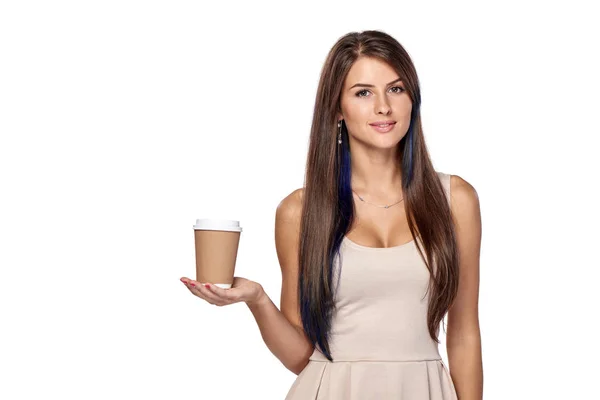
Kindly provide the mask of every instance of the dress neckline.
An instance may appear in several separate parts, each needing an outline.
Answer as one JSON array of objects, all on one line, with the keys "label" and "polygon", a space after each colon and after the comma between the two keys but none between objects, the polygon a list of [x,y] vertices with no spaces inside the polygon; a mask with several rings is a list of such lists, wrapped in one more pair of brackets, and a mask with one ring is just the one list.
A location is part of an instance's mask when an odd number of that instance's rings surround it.
[{"label": "dress neckline", "polygon": [[343,239],[349,246],[360,250],[376,252],[380,251],[383,252],[393,251],[396,250],[413,245],[415,241],[414,239],[408,242],[396,246],[388,247],[373,247],[361,245],[355,242],[350,239],[345,235],[344,235]]}]

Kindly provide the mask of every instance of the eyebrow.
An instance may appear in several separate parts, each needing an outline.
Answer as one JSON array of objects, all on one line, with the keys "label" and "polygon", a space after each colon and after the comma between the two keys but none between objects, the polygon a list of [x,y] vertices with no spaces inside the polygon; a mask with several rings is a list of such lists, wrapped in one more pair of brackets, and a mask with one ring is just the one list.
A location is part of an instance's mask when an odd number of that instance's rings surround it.
[{"label": "eyebrow", "polygon": [[[357,83],[356,84],[349,88],[349,90],[353,88],[358,86],[367,87],[375,87],[375,86],[371,84]],[[402,78],[399,78],[393,81],[388,83],[386,86],[388,86],[392,84],[397,82],[401,82],[402,80]]]}]

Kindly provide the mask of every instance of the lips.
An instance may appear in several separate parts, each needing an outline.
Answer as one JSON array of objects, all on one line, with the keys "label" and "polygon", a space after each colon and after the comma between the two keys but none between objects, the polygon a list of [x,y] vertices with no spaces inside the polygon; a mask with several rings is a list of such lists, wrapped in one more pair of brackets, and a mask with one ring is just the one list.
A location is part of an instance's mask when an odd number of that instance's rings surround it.
[{"label": "lips", "polygon": [[386,133],[392,130],[395,125],[395,121],[386,121],[384,122],[379,122],[370,124],[376,131],[382,133]]},{"label": "lips", "polygon": [[391,125],[396,123],[397,122],[392,120],[388,120],[386,121],[380,121],[373,123],[372,123],[369,125],[376,126],[382,126]]}]

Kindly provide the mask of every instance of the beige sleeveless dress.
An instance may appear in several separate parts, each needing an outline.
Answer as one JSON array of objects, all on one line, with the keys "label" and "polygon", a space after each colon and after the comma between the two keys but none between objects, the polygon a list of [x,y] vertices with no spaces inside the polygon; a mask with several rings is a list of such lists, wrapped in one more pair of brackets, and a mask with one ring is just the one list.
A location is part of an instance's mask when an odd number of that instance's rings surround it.
[{"label": "beige sleeveless dress", "polygon": [[[337,311],[333,316],[330,346],[333,362],[326,359],[317,346],[307,365],[297,377],[285,399],[292,400],[457,400],[455,388],[448,370],[442,360],[437,345],[430,336],[427,327],[427,311],[429,292],[425,298],[429,277],[429,271],[419,255],[414,240],[405,244],[388,248],[376,248],[359,245],[344,237],[340,250],[342,261],[341,275],[336,299]],[[450,175],[438,172],[448,200],[450,203]],[[337,255],[334,263],[340,263]],[[338,281],[335,274],[334,285]]]}]

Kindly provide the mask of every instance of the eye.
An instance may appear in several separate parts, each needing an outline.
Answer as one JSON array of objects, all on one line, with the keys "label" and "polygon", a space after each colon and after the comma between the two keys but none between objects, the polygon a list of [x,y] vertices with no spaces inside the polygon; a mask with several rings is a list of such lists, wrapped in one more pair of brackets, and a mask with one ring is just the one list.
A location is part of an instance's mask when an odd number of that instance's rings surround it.
[{"label": "eye", "polygon": [[[400,86],[397,86],[390,88],[390,90],[395,89],[399,89],[394,91],[396,93],[401,93],[405,91],[406,90],[402,87]],[[359,97],[367,97],[360,94],[364,93],[366,93],[369,91],[365,89],[364,89],[357,92],[356,91],[356,96]]]}]

